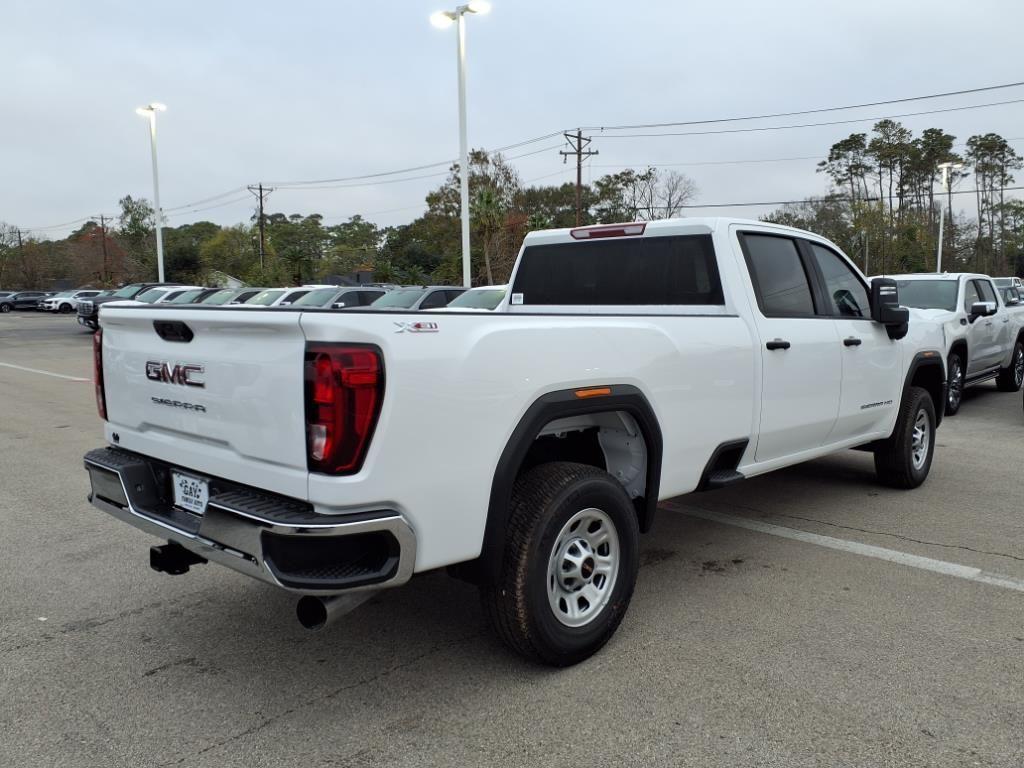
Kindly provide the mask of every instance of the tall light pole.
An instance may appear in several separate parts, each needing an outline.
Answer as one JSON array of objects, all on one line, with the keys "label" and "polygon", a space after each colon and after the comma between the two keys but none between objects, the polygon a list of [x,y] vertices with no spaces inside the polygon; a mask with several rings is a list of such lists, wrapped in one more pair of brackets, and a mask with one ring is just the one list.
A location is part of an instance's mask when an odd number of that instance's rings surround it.
[{"label": "tall light pole", "polygon": [[162,233],[163,215],[160,203],[158,173],[156,134],[156,114],[166,110],[166,105],[155,102],[136,109],[136,113],[149,120],[155,212],[156,220],[156,240],[158,275],[158,282],[164,282],[164,267]]},{"label": "tall light pole", "polygon": [[[937,166],[942,172],[942,186],[948,197],[950,190],[950,172],[964,168],[963,164],[948,162],[942,163]],[[944,217],[942,209],[942,202],[940,196],[939,207],[939,226],[937,252],[936,273],[942,273],[943,232]],[[950,215],[952,222],[952,214],[951,205],[949,205]]]},{"label": "tall light pole", "polygon": [[438,11],[429,18],[435,27],[446,28],[457,23],[457,51],[460,160],[460,184],[463,284],[467,288],[471,287],[469,192],[469,179],[465,92],[465,13],[486,15],[490,10],[490,3],[485,0],[471,0],[467,4],[458,6],[454,11]]}]

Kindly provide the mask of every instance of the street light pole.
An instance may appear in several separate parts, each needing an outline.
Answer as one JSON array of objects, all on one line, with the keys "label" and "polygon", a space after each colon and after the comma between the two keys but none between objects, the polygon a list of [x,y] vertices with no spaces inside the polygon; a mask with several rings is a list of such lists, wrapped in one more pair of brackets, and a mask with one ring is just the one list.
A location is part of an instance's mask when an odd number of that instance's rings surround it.
[{"label": "street light pole", "polygon": [[149,122],[155,214],[156,218],[155,231],[157,256],[158,282],[164,282],[164,264],[162,234],[163,217],[159,194],[156,128],[156,112],[166,110],[166,106],[159,103],[151,103],[145,107],[141,107],[136,110],[137,114],[148,118]]},{"label": "street light pole", "polygon": [[454,11],[439,11],[431,16],[431,22],[435,27],[446,28],[454,22],[457,26],[457,63],[458,81],[460,193],[462,260],[462,270],[463,284],[466,288],[471,288],[470,227],[469,196],[469,166],[467,132],[466,97],[465,13],[484,14],[490,11],[490,4],[482,0],[472,0],[465,5],[458,6]]},{"label": "street light pole", "polygon": [[465,14],[459,11],[457,25],[458,85],[459,120],[460,172],[461,237],[462,243],[462,274],[464,287],[471,288],[469,193],[469,179],[465,82]]},{"label": "street light pole", "polygon": [[[944,218],[942,207],[942,202],[940,197],[939,206],[939,226],[936,265],[936,273],[942,273],[943,232]],[[942,163],[937,166],[942,172],[942,185],[943,189],[948,195],[950,191],[950,171],[962,169],[963,165],[957,163],[947,162]],[[951,205],[949,205],[950,215],[952,221],[952,212]]]}]

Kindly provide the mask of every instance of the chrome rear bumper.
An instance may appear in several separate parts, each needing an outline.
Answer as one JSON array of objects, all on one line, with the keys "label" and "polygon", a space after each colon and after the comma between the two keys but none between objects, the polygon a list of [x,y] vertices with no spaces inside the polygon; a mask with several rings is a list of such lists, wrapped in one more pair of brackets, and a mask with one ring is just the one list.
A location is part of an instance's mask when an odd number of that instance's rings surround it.
[{"label": "chrome rear bumper", "polygon": [[169,465],[121,449],[103,448],[88,452],[83,459],[93,487],[88,501],[112,516],[150,534],[178,544],[205,559],[298,594],[330,595],[402,585],[411,577],[415,562],[416,536],[400,513],[390,510],[334,516],[316,514],[306,503],[210,477],[210,499],[205,513],[200,517],[169,504]]}]

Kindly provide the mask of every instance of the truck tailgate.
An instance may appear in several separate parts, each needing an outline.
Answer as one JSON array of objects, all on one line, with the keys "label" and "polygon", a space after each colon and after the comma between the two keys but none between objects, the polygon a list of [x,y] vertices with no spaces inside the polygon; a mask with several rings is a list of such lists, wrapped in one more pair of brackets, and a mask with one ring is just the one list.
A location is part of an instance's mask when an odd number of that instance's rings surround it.
[{"label": "truck tailgate", "polygon": [[[213,475],[302,498],[307,496],[303,379],[304,337],[297,313],[288,312],[133,308],[105,308],[102,314],[103,362],[108,418],[108,438],[124,448]],[[172,332],[159,335],[155,323]],[[187,340],[167,340],[179,336],[182,328]]]}]

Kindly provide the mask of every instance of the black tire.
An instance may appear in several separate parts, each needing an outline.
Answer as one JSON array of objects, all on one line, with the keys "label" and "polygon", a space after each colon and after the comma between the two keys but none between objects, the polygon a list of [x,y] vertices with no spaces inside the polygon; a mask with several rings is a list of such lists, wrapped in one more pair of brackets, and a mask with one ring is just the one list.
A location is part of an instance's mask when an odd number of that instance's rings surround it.
[{"label": "black tire", "polygon": [[[509,648],[532,661],[562,667],[579,663],[598,651],[615,632],[629,605],[638,572],[639,529],[635,509],[619,482],[606,472],[591,466],[568,462],[553,462],[540,465],[525,473],[514,483],[500,575],[495,583],[481,585],[481,599],[489,624]],[[578,591],[569,593],[577,610],[595,612],[575,627],[565,623],[572,620],[563,598],[566,580],[573,581],[564,559],[556,577],[552,574],[559,557],[580,556],[580,549],[573,550],[573,544],[594,531],[601,531],[601,524],[612,529],[618,540],[618,568],[613,577],[604,576],[606,592],[593,610],[583,595],[583,589],[598,588],[600,575],[595,565],[598,549],[594,549],[595,558],[582,559],[579,573],[583,578]],[[568,531],[567,526],[581,515],[592,514],[591,509],[603,513],[604,518]],[[607,563],[615,559],[612,549],[606,550]],[[589,575],[585,567],[590,559]]]},{"label": "black tire", "polygon": [[1000,370],[996,381],[998,390],[1005,392],[1018,392],[1024,382],[1024,344],[1019,340],[1015,343],[1009,366]]},{"label": "black tire", "polygon": [[0,304],[0,313],[7,313],[11,311],[11,305],[9,304],[3,303],[5,304]]},{"label": "black tire", "polygon": [[[900,412],[892,435],[874,451],[876,474],[881,482],[894,488],[911,489],[920,486],[928,476],[935,448],[935,428],[936,422],[934,405],[928,391],[919,387],[911,387],[900,406]],[[921,419],[926,423],[925,437],[928,442],[923,446],[914,438]]]},{"label": "black tire", "polygon": [[965,372],[962,359],[959,352],[954,352],[949,355],[947,362],[947,393],[944,412],[946,416],[954,416],[959,410],[962,402],[965,377]]},{"label": "black tire", "polygon": [[60,303],[58,311],[62,314],[66,314],[71,312],[72,308],[70,304],[64,303]]}]

